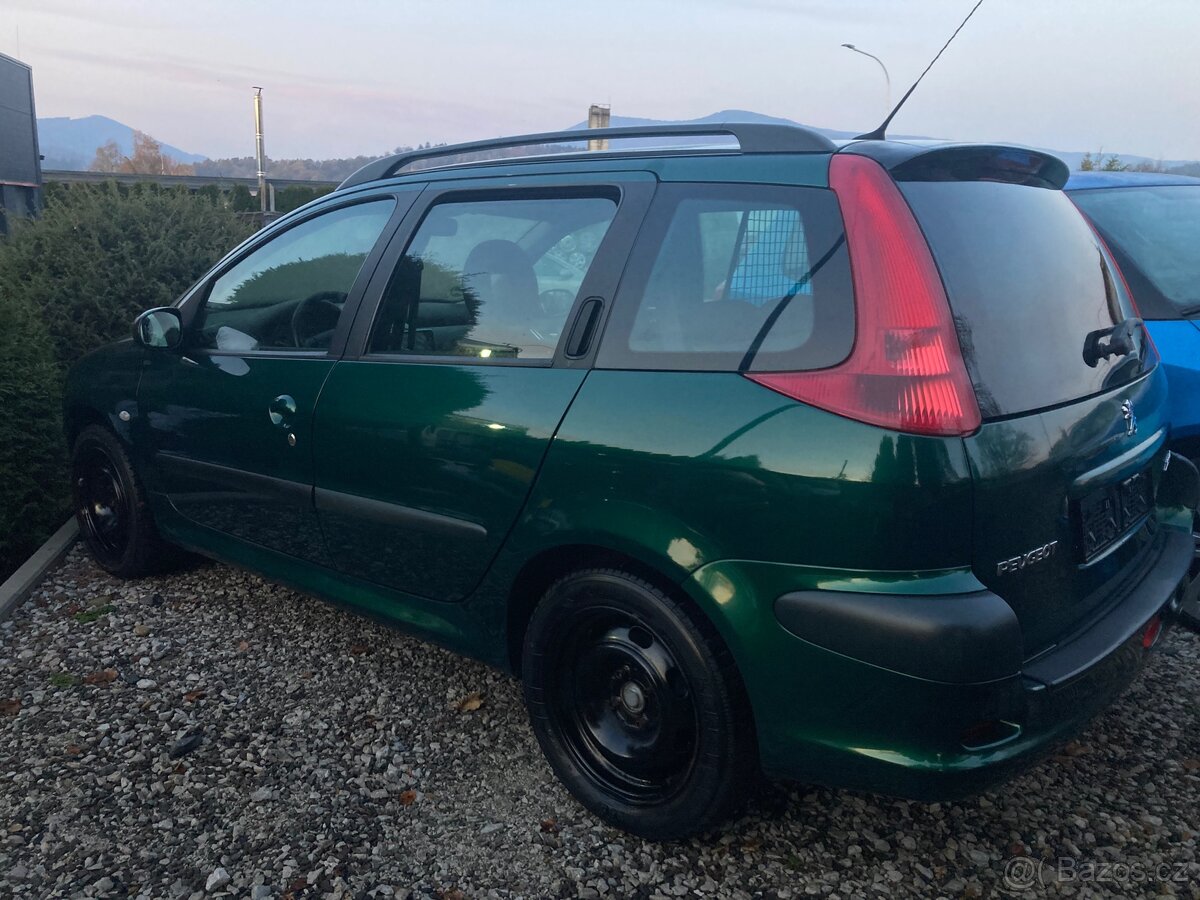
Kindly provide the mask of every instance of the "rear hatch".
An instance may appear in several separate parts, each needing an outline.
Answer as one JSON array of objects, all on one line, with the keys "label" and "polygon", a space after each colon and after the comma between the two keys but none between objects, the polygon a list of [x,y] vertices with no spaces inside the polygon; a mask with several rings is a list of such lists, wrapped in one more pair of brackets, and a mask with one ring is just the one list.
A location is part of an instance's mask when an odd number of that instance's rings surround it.
[{"label": "rear hatch", "polygon": [[965,440],[975,482],[973,550],[976,576],[1011,605],[1021,621],[1027,658],[1041,652],[1121,599],[1156,561],[1154,496],[1165,451],[1167,401],[1163,379],[1147,377],[1158,359],[1109,254],[1060,188],[1067,170],[1051,158],[1023,151],[975,149],[926,152],[890,168],[927,239],[944,284],[984,424]]}]

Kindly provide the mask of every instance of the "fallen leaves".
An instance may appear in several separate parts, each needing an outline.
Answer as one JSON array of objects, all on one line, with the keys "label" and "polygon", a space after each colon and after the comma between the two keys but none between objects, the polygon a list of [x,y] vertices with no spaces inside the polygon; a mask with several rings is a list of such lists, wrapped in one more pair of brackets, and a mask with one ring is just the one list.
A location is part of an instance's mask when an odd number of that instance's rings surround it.
[{"label": "fallen leaves", "polygon": [[460,713],[477,711],[483,704],[483,699],[480,692],[472,692],[460,700],[456,703],[456,708]]},{"label": "fallen leaves", "polygon": [[84,684],[91,685],[107,684],[116,680],[119,674],[116,669],[106,668],[85,675],[82,680]]},{"label": "fallen leaves", "polygon": [[206,690],[200,689],[196,689],[185,693],[183,697],[184,701],[190,703],[196,702],[206,697],[207,693]]},{"label": "fallen leaves", "polygon": [[75,744],[68,744],[65,749],[66,755],[73,757],[78,757],[82,755],[83,751],[79,745]]},{"label": "fallen leaves", "polygon": [[17,715],[23,702],[17,698],[0,700],[0,715],[13,716]]},{"label": "fallen leaves", "polygon": [[249,643],[245,640],[241,640],[236,647],[238,653],[244,653],[248,651],[250,647]]},{"label": "fallen leaves", "polygon": [[555,817],[550,817],[540,821],[540,828],[541,832],[551,834],[557,834],[560,830],[560,828]]},{"label": "fallen leaves", "polygon": [[402,792],[399,796],[399,802],[405,807],[410,806],[417,800],[417,791],[409,789]]},{"label": "fallen leaves", "polygon": [[352,656],[358,656],[371,653],[370,647],[364,644],[357,643],[350,646],[349,651]]},{"label": "fallen leaves", "polygon": [[88,623],[93,622],[107,615],[116,609],[112,604],[106,604],[95,608],[74,614],[75,621],[81,623]]}]

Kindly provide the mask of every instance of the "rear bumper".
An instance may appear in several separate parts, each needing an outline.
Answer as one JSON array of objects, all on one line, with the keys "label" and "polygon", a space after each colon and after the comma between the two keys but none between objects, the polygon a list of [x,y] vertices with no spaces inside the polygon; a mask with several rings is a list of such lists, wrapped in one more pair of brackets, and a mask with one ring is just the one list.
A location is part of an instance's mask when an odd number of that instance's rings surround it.
[{"label": "rear bumper", "polygon": [[[759,622],[756,659],[742,665],[756,718],[763,769],[771,775],[926,800],[947,799],[972,793],[1009,776],[1072,735],[1109,704],[1134,679],[1148,651],[1147,630],[1158,617],[1168,627],[1185,594],[1193,549],[1191,533],[1162,527],[1154,546],[1158,556],[1141,581],[1103,616],[1034,660],[1022,661],[1016,619],[1001,598],[984,590],[945,594],[911,594],[808,590],[776,593],[769,624]],[[720,578],[725,586],[764,580],[747,571],[738,576],[726,568]]]}]

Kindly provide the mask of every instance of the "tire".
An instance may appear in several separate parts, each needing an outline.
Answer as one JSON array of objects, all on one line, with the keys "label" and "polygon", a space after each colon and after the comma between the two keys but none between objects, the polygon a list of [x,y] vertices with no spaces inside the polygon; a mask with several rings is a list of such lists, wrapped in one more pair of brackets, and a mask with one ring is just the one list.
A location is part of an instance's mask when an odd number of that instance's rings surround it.
[{"label": "tire", "polygon": [[121,578],[135,578],[159,572],[168,567],[176,558],[176,550],[161,539],[147,503],[145,491],[121,442],[110,430],[98,425],[85,427],[76,440],[72,453],[72,498],[76,519],[88,550],[96,562],[111,574]]},{"label": "tire", "polygon": [[629,573],[611,569],[592,569],[572,574],[553,584],[536,608],[525,635],[522,665],[524,692],[533,730],[551,766],[573,795],[600,818],[633,834],[652,840],[674,840],[709,830],[731,814],[758,772],[754,727],[740,677],[727,649],[707,621],[698,620],[659,588]]}]

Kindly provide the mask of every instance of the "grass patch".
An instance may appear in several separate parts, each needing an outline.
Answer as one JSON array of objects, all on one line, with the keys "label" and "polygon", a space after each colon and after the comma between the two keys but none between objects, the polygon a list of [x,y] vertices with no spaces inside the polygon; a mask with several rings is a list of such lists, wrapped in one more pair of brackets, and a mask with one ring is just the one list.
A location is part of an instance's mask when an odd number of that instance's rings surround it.
[{"label": "grass patch", "polygon": [[109,603],[105,605],[81,612],[75,614],[74,619],[80,623],[87,623],[92,622],[114,611],[115,607]]},{"label": "grass patch", "polygon": [[62,689],[69,688],[78,683],[78,679],[74,676],[68,673],[56,673],[51,675],[49,680],[51,685],[56,688]]}]

